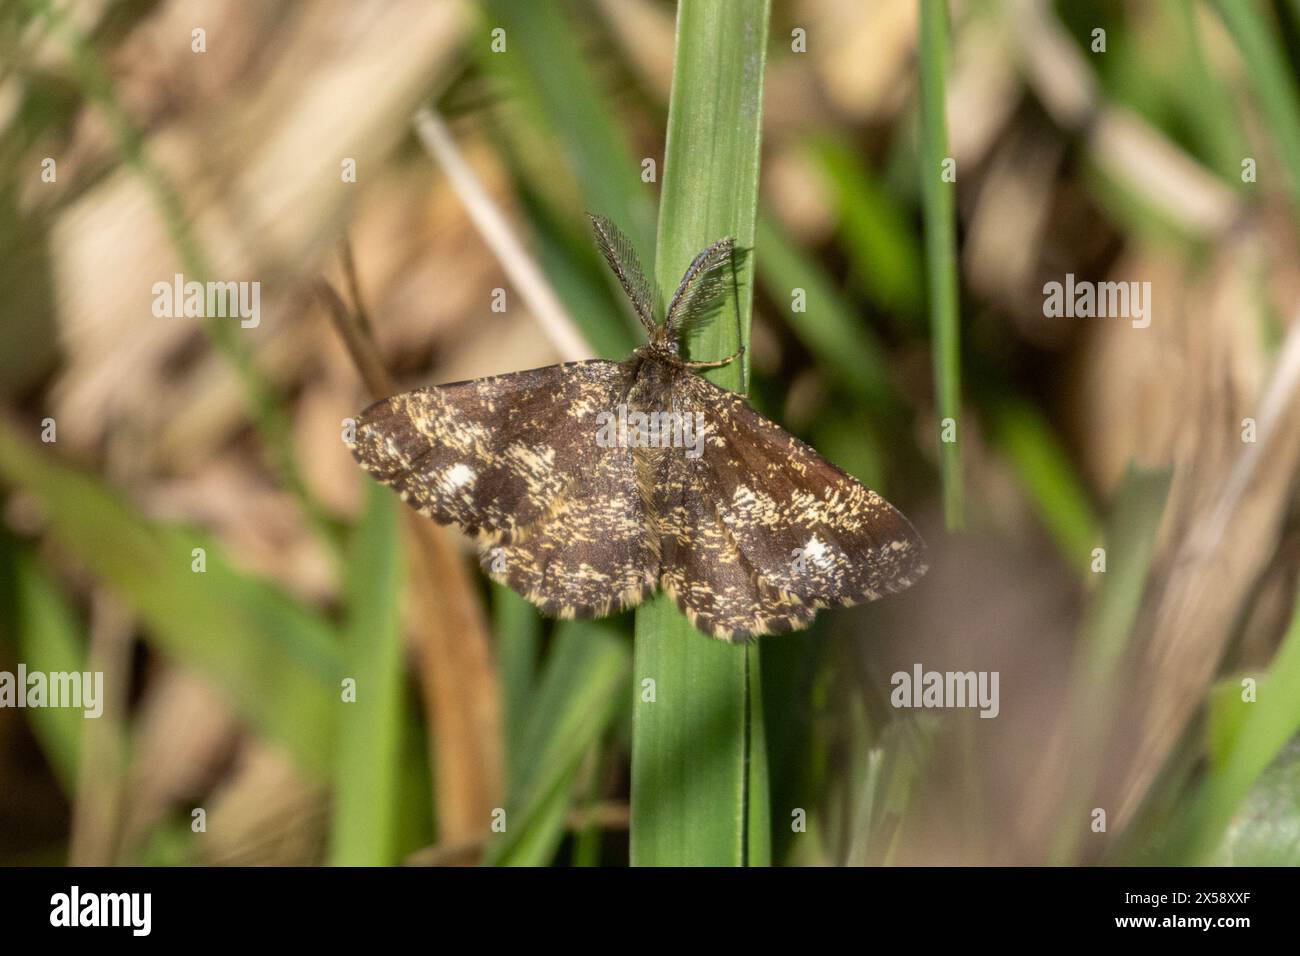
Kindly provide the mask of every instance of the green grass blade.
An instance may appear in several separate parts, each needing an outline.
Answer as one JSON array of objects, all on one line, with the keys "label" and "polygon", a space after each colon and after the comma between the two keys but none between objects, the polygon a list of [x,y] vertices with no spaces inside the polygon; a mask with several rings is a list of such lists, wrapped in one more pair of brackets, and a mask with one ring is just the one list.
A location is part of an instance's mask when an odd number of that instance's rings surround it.
[{"label": "green grass blade", "polygon": [[1115,710],[1114,694],[1118,683],[1116,673],[1130,644],[1129,639],[1139,612],[1171,482],[1170,472],[1130,469],[1120,488],[1107,526],[1106,543],[1107,567],[1095,596],[1085,612],[1073,664],[1070,711],[1072,728],[1090,730],[1072,758],[1073,776],[1070,789],[1077,805],[1067,807],[1053,846],[1053,861],[1060,866],[1073,862],[1087,819],[1082,801],[1093,791],[1100,770],[1109,717]]},{"label": "green grass blade", "polygon": [[[615,220],[647,262],[653,226],[652,187],[642,182],[640,161],[634,155],[583,51],[576,26],[564,3],[520,3],[515,0],[489,0],[485,5],[484,27],[505,29],[506,49],[501,53],[486,52],[486,66],[506,78],[515,92],[532,110],[522,121],[539,124],[563,146],[560,156],[547,156],[543,164],[554,173],[556,159],[568,168],[590,210]],[[491,50],[489,37],[482,36],[483,49]]]},{"label": "green grass blade", "polygon": [[945,517],[950,530],[963,525],[963,503],[961,466],[960,371],[955,206],[955,181],[945,181],[942,172],[948,156],[945,104],[945,86],[948,70],[948,13],[946,0],[920,0],[921,175],[925,246],[938,418],[936,433],[941,434],[942,424],[949,420],[955,425],[954,441],[940,441]]},{"label": "green grass blade", "polygon": [[1215,703],[1218,708],[1242,711],[1239,716],[1217,714],[1213,723],[1234,722],[1237,726],[1226,753],[1212,763],[1204,787],[1190,816],[1193,835],[1187,846],[1185,863],[1202,863],[1218,846],[1236,810],[1283,748],[1300,730],[1300,610],[1297,610],[1267,675],[1259,681],[1255,701],[1243,701],[1240,692],[1231,697],[1221,695]]},{"label": "green grass blade", "polygon": [[550,862],[563,835],[566,813],[571,805],[581,761],[606,731],[626,684],[629,661],[626,644],[612,628],[588,622],[569,622],[560,626],[530,711],[521,751],[529,756],[512,785],[506,809],[506,830],[490,844],[484,862],[491,865],[543,865]]},{"label": "green grass blade", "polygon": [[[18,660],[24,662],[30,671],[53,672],[80,672],[86,669],[86,639],[72,611],[54,583],[31,555],[18,551],[16,542],[0,538],[0,547],[12,546],[12,603]],[[33,732],[66,794],[73,795],[76,785],[78,753],[85,719],[82,712],[68,708],[32,708],[25,712]]]},{"label": "green grass blade", "polygon": [[1100,527],[1085,489],[1059,441],[1044,417],[1034,406],[1026,402],[1008,399],[999,403],[991,412],[991,430],[995,442],[1014,469],[1066,563],[1083,574],[1088,571],[1092,549],[1100,544]]},{"label": "green grass blade", "polygon": [[1211,862],[1217,865],[1248,866],[1300,866],[1300,738],[1294,739],[1262,774],[1235,814]]},{"label": "green grass blade", "polygon": [[[577,798],[587,807],[593,807],[602,800],[607,776],[607,768],[612,757],[617,753],[614,741],[600,740],[593,747],[589,758],[583,762],[581,771],[582,789]],[[575,832],[571,862],[573,867],[595,867],[601,865],[604,831],[598,820],[590,819]],[[611,726],[607,738],[617,731],[615,725],[621,713],[621,707],[616,707],[611,714]],[[622,705],[626,699],[625,692],[617,704]]]},{"label": "green grass blade", "polygon": [[[767,806],[766,761],[747,761],[747,742],[762,741],[760,701],[749,685],[757,686],[758,653],[703,637],[663,596],[637,612],[634,675],[631,862],[636,865],[767,863],[767,840],[747,846],[751,828],[746,816]],[[661,291],[671,291],[694,256],[710,242],[732,235],[741,250],[754,245],[763,79],[769,14],[769,0],[682,0],[678,7],[676,54],[670,108],[655,273]],[[725,356],[748,339],[754,257],[749,256],[740,272],[738,294],[692,343],[693,355],[714,358]],[[716,383],[735,390],[745,384],[743,363],[734,363],[711,374]],[[654,702],[648,702],[645,681],[654,681]],[[741,316],[738,341],[735,315]]]},{"label": "green grass blade", "polygon": [[746,778],[747,784],[744,804],[746,833],[744,860],[748,866],[770,866],[772,862],[772,828],[769,750],[766,730],[761,661],[762,657],[757,644],[745,649],[747,671],[745,684],[747,720],[745,753],[747,757]]},{"label": "green grass blade", "polygon": [[1085,612],[1076,662],[1076,680],[1084,689],[1080,696],[1091,707],[1096,707],[1097,695],[1112,682],[1115,670],[1129,644],[1129,638],[1140,607],[1172,479],[1168,471],[1131,468],[1119,488],[1106,533],[1107,568],[1094,600]]},{"label": "green grass blade", "polygon": [[535,608],[528,601],[501,585],[492,584],[493,629],[497,637],[497,664],[501,682],[508,791],[520,776],[522,763],[530,756],[524,747],[541,649],[541,621]]},{"label": "green grass blade", "polygon": [[403,571],[396,505],[387,489],[368,481],[366,511],[357,529],[346,569],[349,613],[345,632],[344,665],[346,676],[355,680],[355,701],[338,700],[339,715],[338,750],[334,765],[334,791],[330,860],[331,865],[378,866],[398,863],[398,811],[401,803],[399,759],[403,753],[406,705],[399,603]]},{"label": "green grass blade", "polygon": [[[102,484],[45,454],[4,423],[0,423],[0,481],[26,489],[44,503],[51,536],[111,589],[137,614],[145,626],[145,636],[156,648],[211,681],[259,733],[286,746],[307,771],[326,776],[333,751],[335,708],[343,666],[331,627],[323,619],[271,585],[238,572],[223,560],[214,542],[196,532],[146,521]],[[206,572],[192,571],[194,548],[206,550]]]},{"label": "green grass blade", "polygon": [[1208,61],[1198,22],[1199,4],[1180,0],[1162,0],[1162,16],[1181,45],[1180,68],[1176,83],[1170,93],[1177,98],[1178,108],[1209,167],[1238,189],[1242,188],[1240,163],[1243,158],[1243,144],[1246,140],[1227,85],[1219,79]]},{"label": "green grass blade", "polygon": [[[876,410],[896,405],[886,354],[882,346],[816,263],[804,255],[798,247],[768,215],[760,215],[757,226],[757,243],[763,254],[757,276],[767,293],[783,310],[783,316],[800,340],[833,375],[837,384]],[[801,312],[789,308],[793,289],[804,289],[807,309]]]},{"label": "green grass blade", "polygon": [[854,276],[861,282],[868,295],[883,308],[895,312],[910,323],[919,317],[924,295],[924,281],[920,250],[907,217],[885,185],[868,171],[857,154],[838,140],[823,138],[815,144],[814,155],[831,187],[836,210],[839,216],[842,245],[849,258]]},{"label": "green grass blade", "polygon": [[815,820],[808,820],[807,830],[796,830],[792,824],[799,809],[808,817],[815,817],[817,805],[824,799],[827,781],[817,773],[822,746],[813,724],[821,701],[817,696],[817,675],[824,660],[826,641],[819,627],[795,639],[782,638],[761,642],[764,751],[768,764],[771,861],[780,865],[813,858],[811,851],[818,838],[813,833]]},{"label": "green grass blade", "polygon": [[[1238,46],[1245,69],[1255,89],[1256,97],[1267,128],[1276,141],[1278,158],[1286,165],[1295,216],[1300,219],[1300,98],[1293,73],[1287,63],[1283,50],[1270,25],[1261,14],[1259,5],[1249,0],[1211,0],[1211,4],[1225,24]],[[1259,173],[1262,182],[1267,174],[1262,168]]]}]

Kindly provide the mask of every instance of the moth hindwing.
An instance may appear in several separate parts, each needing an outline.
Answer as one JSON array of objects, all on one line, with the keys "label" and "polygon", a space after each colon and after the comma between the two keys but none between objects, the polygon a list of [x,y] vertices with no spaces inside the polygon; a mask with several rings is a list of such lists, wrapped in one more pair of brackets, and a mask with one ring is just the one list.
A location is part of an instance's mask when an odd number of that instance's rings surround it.
[{"label": "moth hindwing", "polygon": [[719,276],[731,259],[731,240],[715,242],[695,259],[660,322],[654,299],[630,244],[610,222],[592,217],[598,245],[651,337],[624,362],[577,362],[409,391],[373,404],[359,416],[352,452],[362,467],[422,514],[475,537],[484,570],[552,615],[593,617],[632,607],[662,587],[700,630],[731,641],[805,627],[821,607],[857,604],[908,587],[925,571],[922,542],[907,520],[883,499],[751,408],[740,395],[720,389],[698,375],[678,353],[677,333],[711,308],[724,286]]}]

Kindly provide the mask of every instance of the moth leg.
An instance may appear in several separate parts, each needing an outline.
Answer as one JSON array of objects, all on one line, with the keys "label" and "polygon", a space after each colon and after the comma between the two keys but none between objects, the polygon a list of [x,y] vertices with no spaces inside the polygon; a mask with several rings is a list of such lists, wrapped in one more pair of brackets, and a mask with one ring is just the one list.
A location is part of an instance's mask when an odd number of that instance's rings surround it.
[{"label": "moth leg", "polygon": [[682,362],[683,367],[690,369],[711,368],[721,367],[727,365],[743,356],[745,350],[743,346],[734,353],[720,360],[706,361],[686,361]]}]

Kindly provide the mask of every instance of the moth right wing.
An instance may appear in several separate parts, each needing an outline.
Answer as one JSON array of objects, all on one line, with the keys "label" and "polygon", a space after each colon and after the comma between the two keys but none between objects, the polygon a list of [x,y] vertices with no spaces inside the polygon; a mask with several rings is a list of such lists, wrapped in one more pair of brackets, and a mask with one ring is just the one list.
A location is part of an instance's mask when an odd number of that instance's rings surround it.
[{"label": "moth right wing", "polygon": [[707,464],[709,495],[739,546],[769,584],[815,608],[856,604],[907,589],[926,572],[925,545],[908,520],[891,504],[779,426],[757,413],[740,395],[724,390],[697,375],[687,374],[679,386],[687,401],[706,411],[707,436],[702,460]]},{"label": "moth right wing", "polygon": [[624,399],[631,380],[626,365],[596,360],[568,363],[480,379],[417,389],[374,403],[359,415],[352,453],[363,469],[394,490],[417,511],[441,523],[456,525],[483,543],[505,543],[520,540],[568,502],[598,456],[618,450],[597,446],[600,412],[612,413]]}]

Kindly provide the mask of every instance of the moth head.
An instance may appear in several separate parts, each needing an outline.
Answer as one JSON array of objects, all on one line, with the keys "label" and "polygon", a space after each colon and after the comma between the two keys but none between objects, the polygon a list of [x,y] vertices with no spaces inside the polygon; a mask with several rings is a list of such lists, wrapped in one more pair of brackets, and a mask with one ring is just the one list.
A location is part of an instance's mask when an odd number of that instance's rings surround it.
[{"label": "moth head", "polygon": [[685,364],[675,345],[671,347],[652,341],[635,349],[633,355],[640,360],[654,362],[661,365],[679,367]]},{"label": "moth head", "polygon": [[649,334],[647,344],[640,349],[653,356],[656,355],[671,358],[678,357],[680,352],[679,336],[676,330],[665,324],[658,324]]}]

